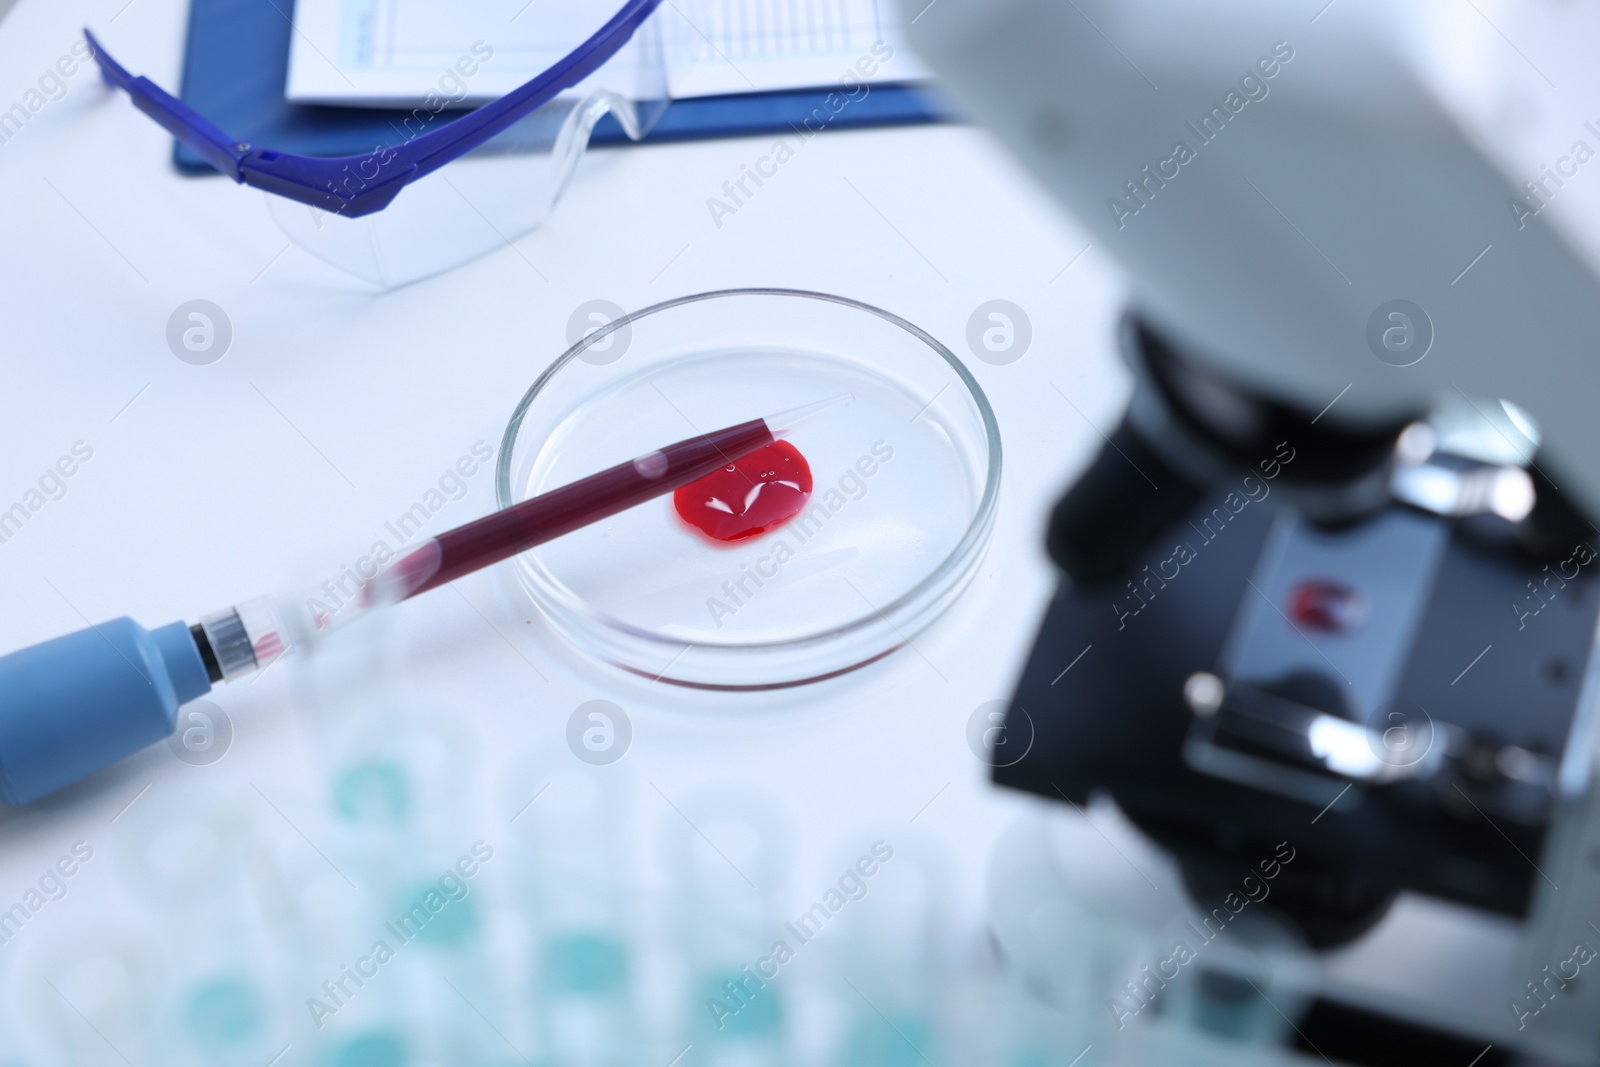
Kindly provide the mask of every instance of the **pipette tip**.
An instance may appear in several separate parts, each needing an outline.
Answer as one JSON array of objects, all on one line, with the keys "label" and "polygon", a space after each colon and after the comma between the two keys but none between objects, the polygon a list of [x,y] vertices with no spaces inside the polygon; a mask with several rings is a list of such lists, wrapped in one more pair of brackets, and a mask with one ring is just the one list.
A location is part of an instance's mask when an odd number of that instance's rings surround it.
[{"label": "pipette tip", "polygon": [[847,392],[834,397],[804,405],[765,417],[763,420],[774,437],[782,437],[792,431],[797,424],[823,411],[847,405],[854,400],[854,393]]}]

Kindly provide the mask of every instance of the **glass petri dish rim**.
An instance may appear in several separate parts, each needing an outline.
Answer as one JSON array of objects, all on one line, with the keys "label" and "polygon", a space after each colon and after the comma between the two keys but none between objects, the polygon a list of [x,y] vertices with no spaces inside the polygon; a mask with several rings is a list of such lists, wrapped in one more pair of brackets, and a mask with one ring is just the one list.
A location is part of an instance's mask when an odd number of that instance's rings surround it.
[{"label": "glass petri dish rim", "polygon": [[511,492],[511,460],[526,413],[554,376],[592,346],[637,321],[674,308],[719,298],[759,296],[820,300],[874,315],[911,334],[944,360],[966,388],[982,422],[988,458],[983,491],[970,522],[952,551],[930,572],[890,603],[845,623],[801,637],[762,641],[716,642],[671,637],[627,623],[595,608],[564,587],[557,590],[570,605],[594,620],[638,640],[676,648],[682,646],[721,652],[805,647],[836,640],[868,628],[931,595],[936,598],[941,584],[961,570],[970,555],[984,544],[991,529],[998,498],[1002,465],[1002,446],[996,417],[983,389],[958,357],[928,332],[892,312],[847,297],[801,289],[770,287],[750,287],[713,290],[666,300],[626,314],[591,332],[560,355],[538,376],[516,405],[501,440],[495,473],[496,508],[504,509],[518,502]]}]

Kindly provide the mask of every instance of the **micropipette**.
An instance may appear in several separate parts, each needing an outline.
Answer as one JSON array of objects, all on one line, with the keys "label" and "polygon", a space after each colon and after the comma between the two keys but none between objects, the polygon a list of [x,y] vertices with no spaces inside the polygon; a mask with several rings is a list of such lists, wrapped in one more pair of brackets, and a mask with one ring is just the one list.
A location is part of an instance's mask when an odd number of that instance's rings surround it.
[{"label": "micropipette", "polygon": [[[269,598],[257,598],[207,616],[192,626],[179,621],[149,631],[125,616],[0,657],[0,801],[14,807],[46,795],[168,736],[175,728],[177,707],[210,691],[212,684],[253,673],[335,623],[329,613],[299,619]],[[690,483],[784,436],[804,418],[849,401],[852,394],[844,395],[677,442],[441,534],[401,558],[368,585],[362,604],[372,608],[398,602]]]}]

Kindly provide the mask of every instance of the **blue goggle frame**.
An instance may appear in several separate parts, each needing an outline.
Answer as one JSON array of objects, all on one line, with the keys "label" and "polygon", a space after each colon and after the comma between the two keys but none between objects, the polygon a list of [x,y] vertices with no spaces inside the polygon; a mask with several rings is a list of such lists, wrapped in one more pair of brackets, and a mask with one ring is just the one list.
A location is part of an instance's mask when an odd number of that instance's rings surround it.
[{"label": "blue goggle frame", "polygon": [[84,32],[105,83],[128,93],[135,105],[227,177],[277,195],[350,218],[372,214],[385,208],[404,187],[480,146],[592,74],[617,53],[662,0],[629,0],[607,23],[553,66],[503,97],[483,105],[444,126],[394,147],[382,147],[361,155],[329,158],[309,157],[259,147],[234,138],[144,76],[133,76],[107,53],[87,27]]}]

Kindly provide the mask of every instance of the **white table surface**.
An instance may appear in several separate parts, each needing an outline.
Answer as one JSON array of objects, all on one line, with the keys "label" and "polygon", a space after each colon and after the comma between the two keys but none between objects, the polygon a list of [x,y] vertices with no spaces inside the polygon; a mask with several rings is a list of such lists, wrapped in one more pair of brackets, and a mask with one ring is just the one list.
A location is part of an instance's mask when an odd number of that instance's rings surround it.
[{"label": "white table surface", "polygon": [[[286,246],[257,193],[220,179],[184,179],[170,167],[171,138],[85,69],[0,149],[0,307],[5,308],[0,410],[0,506],[8,506],[78,440],[94,455],[0,552],[0,649],[9,650],[124,613],[151,627],[324,575],[355,557],[477,440],[495,446],[517,395],[562,348],[570,311],[594,297],[633,307],[702,290],[755,284],[843,293],[906,316],[967,358],[966,319],[981,302],[1003,297],[1024,307],[1035,331],[1030,352],[1007,367],[967,359],[997,411],[1007,453],[998,521],[982,572],[955,610],[907,650],[841,681],[762,700],[676,691],[586,663],[549,632],[500,567],[403,606],[396,626],[411,695],[455,709],[480,762],[461,771],[466,792],[499,773],[503,752],[542,745],[563,758],[566,717],[582,701],[604,696],[627,709],[637,732],[627,760],[644,820],[677,819],[664,801],[714,782],[753,783],[787,810],[792,835],[790,900],[801,906],[830,878],[829,857],[890,832],[923,837],[952,860],[951,891],[963,931],[980,929],[983,871],[992,841],[1024,802],[992,789],[964,737],[974,707],[1008,694],[1054,580],[1040,544],[1048,506],[1093,451],[1118,418],[1128,384],[1111,348],[1122,289],[1106,261],[978,129],[947,125],[819,135],[749,205],[716,227],[704,202],[767,146],[761,137],[592,152],[546,227],[451,274],[381,294]],[[188,767],[159,745],[34,808],[0,814],[0,901],[11,902],[75,839],[114,847],[129,801],[248,806],[292,851],[319,837],[322,780],[316,728],[297,713],[290,669],[211,693],[236,726],[231,752],[213,767]],[[177,87],[186,5],[180,0],[22,1],[0,24],[0,107],[11,105],[89,24],[130,70]],[[233,322],[232,349],[209,367],[180,363],[164,343],[168,314],[194,297],[217,302]],[[29,939],[118,908],[119,871],[108,861],[80,871],[67,898],[42,912],[25,932]],[[493,506],[487,469],[433,521],[435,533]],[[22,990],[43,963],[0,948],[0,989]],[[311,1062],[311,1038],[283,1062]],[[485,834],[463,825],[463,844]]]}]

